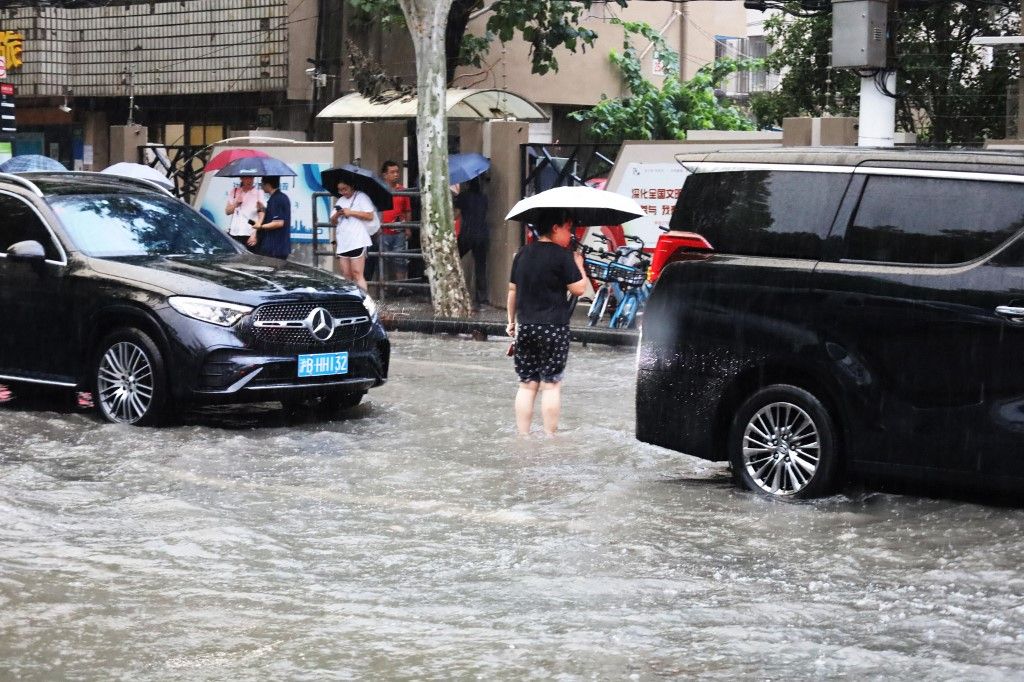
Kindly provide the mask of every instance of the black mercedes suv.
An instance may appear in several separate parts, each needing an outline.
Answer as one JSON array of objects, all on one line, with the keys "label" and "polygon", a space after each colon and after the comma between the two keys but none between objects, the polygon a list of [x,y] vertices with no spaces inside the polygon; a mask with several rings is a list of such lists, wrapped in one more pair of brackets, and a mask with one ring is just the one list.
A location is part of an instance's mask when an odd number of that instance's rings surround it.
[{"label": "black mercedes suv", "polygon": [[749,151],[679,156],[689,171],[670,228],[703,235],[712,250],[668,265],[654,289],[647,307],[638,356],[637,438],[711,460],[730,460],[734,474],[745,487],[779,498],[810,497],[828,493],[846,472],[888,473],[937,482],[982,482],[1015,489],[1024,482],[1024,155],[988,152],[961,153],[856,149]]},{"label": "black mercedes suv", "polygon": [[113,423],[154,424],[177,407],[193,404],[280,400],[289,404],[315,399],[339,409],[356,405],[369,388],[383,384],[387,378],[390,346],[373,301],[350,282],[316,269],[250,254],[194,210],[151,183],[98,174],[70,172],[0,175],[0,383],[29,383],[92,391],[98,412]]}]

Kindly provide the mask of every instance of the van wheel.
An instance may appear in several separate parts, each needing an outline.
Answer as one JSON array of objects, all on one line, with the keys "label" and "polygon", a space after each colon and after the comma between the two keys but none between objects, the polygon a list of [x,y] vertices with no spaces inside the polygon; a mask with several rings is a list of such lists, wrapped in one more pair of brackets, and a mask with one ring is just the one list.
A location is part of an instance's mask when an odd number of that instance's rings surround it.
[{"label": "van wheel", "polygon": [[737,410],[728,436],[728,451],[734,474],[743,487],[774,498],[795,499],[818,497],[832,492],[836,481],[839,457],[833,421],[826,408],[814,395],[803,389],[790,385],[778,384],[762,388],[748,398]]},{"label": "van wheel", "polygon": [[94,364],[93,381],[94,386],[93,399],[96,407],[105,419],[114,423],[145,425],[159,423],[162,419],[167,401],[167,387],[164,363],[161,351],[147,334],[133,328],[124,328],[115,331],[103,339],[99,346]]}]

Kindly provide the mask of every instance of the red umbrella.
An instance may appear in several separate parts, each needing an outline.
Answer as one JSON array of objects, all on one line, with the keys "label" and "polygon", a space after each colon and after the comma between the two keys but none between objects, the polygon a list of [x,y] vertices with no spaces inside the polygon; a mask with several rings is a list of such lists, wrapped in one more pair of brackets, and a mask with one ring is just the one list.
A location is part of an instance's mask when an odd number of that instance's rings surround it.
[{"label": "red umbrella", "polygon": [[204,169],[205,173],[216,171],[221,169],[234,160],[239,159],[258,157],[269,158],[268,154],[264,152],[252,149],[240,148],[233,148],[221,152],[212,158],[206,165]]}]

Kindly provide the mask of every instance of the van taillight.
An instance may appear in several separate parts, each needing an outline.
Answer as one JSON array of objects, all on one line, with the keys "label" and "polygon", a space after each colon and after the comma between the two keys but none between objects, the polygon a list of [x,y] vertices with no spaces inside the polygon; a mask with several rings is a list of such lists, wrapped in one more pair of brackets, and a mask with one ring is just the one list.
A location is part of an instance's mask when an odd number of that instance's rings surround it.
[{"label": "van taillight", "polygon": [[704,259],[713,253],[713,247],[704,237],[696,233],[672,231],[660,235],[656,245],[648,275],[648,279],[651,284],[655,283],[660,275],[662,270],[670,263],[682,260]]}]

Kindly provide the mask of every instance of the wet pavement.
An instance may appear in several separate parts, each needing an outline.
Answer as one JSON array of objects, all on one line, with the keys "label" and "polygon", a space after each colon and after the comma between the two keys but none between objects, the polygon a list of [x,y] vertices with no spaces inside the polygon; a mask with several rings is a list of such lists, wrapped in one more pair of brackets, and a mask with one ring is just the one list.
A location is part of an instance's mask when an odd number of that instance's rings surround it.
[{"label": "wet pavement", "polygon": [[113,426],[34,398],[0,411],[0,679],[472,679],[849,678],[1012,679],[1024,676],[1024,510],[891,494],[851,492],[809,504],[783,505],[732,489],[725,467],[637,443],[632,434],[633,354],[627,350],[573,345],[562,433],[554,439],[515,437],[511,417],[514,380],[504,341],[395,333],[392,381],[341,420],[289,419],[274,405],[216,409],[188,415],[182,425],[160,430]]}]

